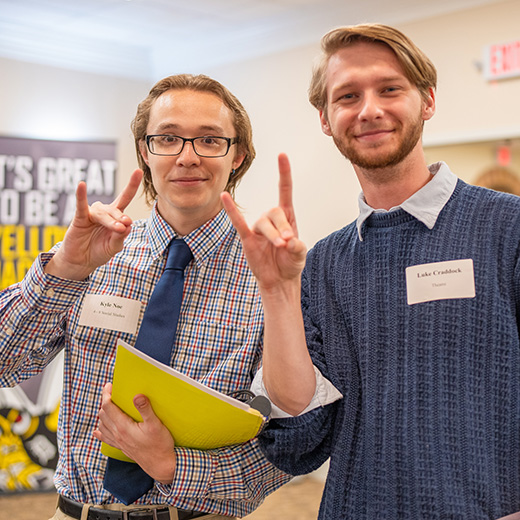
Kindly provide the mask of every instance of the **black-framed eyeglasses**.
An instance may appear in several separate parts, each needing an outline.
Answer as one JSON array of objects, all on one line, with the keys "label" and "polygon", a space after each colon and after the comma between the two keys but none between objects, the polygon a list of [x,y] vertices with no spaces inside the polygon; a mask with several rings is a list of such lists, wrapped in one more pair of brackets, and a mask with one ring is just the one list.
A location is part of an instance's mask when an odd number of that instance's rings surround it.
[{"label": "black-framed eyeglasses", "polygon": [[145,138],[148,149],[151,154],[163,156],[175,156],[181,154],[187,141],[191,143],[195,153],[199,156],[213,158],[226,156],[231,146],[239,141],[237,137],[232,138],[216,136],[203,136],[192,138],[185,138],[180,136],[169,134],[162,134],[158,135],[147,135]]}]

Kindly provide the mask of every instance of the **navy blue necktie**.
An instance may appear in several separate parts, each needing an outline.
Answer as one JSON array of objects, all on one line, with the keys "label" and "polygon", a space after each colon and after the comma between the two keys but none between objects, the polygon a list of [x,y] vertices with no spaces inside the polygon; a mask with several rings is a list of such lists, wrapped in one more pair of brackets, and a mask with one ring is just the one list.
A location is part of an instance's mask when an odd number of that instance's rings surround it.
[{"label": "navy blue necktie", "polygon": [[[136,342],[134,347],[169,366],[182,300],[185,268],[193,257],[192,253],[184,240],[175,239],[170,243],[166,266],[162,275],[155,287],[146,309]],[[136,464],[108,458],[104,481],[104,488],[111,492],[114,496],[128,506],[152,488],[154,480]]]}]

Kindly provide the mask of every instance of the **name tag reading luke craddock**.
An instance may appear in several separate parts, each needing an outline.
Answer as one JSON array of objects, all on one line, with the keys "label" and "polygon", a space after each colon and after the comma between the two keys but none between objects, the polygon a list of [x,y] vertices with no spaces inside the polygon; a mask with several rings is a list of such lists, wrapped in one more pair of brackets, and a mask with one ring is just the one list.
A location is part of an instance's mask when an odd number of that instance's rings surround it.
[{"label": "name tag reading luke craddock", "polygon": [[104,295],[94,295],[90,294],[85,296],[83,305],[79,321],[79,325],[90,327],[102,328],[117,331],[135,334],[141,306],[139,301],[116,296]]},{"label": "name tag reading luke craddock", "polygon": [[473,259],[458,260],[439,262],[413,266],[406,268],[407,299],[409,305],[430,301],[448,299],[471,298],[475,297],[475,287],[473,263]]}]

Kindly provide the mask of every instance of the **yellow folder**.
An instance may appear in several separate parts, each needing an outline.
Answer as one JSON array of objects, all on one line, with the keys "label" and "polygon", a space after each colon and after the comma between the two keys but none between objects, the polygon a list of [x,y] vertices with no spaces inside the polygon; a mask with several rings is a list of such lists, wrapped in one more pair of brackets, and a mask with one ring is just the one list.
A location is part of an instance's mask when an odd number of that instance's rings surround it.
[{"label": "yellow folder", "polygon": [[[119,339],[113,378],[112,401],[122,410],[136,421],[143,421],[133,402],[135,394],[143,394],[148,397],[155,413],[171,433],[177,446],[204,450],[222,447],[245,442],[255,437],[263,426],[265,419],[260,412],[246,404],[210,388],[159,362]],[[102,443],[102,453],[107,456],[125,461],[132,461],[118,449]]]}]

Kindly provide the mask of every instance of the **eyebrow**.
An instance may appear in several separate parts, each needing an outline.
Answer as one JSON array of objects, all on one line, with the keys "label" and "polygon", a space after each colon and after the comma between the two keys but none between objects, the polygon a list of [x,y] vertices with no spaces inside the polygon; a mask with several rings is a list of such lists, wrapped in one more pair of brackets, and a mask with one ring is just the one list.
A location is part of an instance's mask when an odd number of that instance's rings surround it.
[{"label": "eyebrow", "polygon": [[[390,76],[383,76],[376,79],[377,83],[387,83],[405,81],[409,81],[406,76],[396,75]],[[347,81],[337,86],[336,89],[347,88],[352,88],[358,85],[359,81],[351,80],[352,81]]]},{"label": "eyebrow", "polygon": [[404,75],[395,75],[391,76],[387,76],[380,78],[379,82],[382,83],[386,83],[399,82],[403,81],[406,82],[410,82],[410,80]]},{"label": "eyebrow", "polygon": [[[197,128],[197,132],[200,132],[205,135],[212,134],[224,134],[224,130],[220,126],[216,125],[202,125]],[[173,131],[178,132],[181,130],[181,126],[174,123],[170,123],[166,122],[159,125],[156,132],[162,132]]]}]

